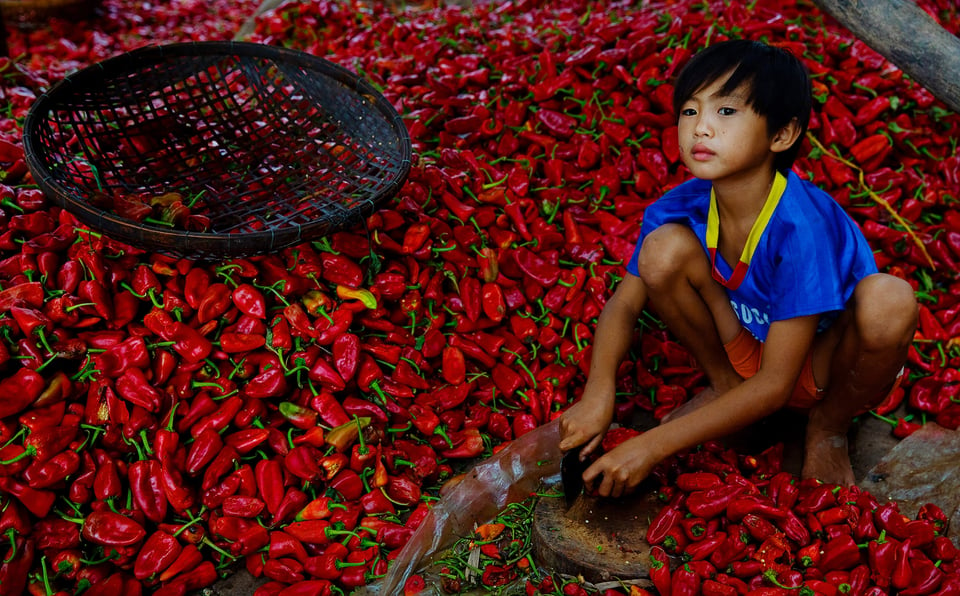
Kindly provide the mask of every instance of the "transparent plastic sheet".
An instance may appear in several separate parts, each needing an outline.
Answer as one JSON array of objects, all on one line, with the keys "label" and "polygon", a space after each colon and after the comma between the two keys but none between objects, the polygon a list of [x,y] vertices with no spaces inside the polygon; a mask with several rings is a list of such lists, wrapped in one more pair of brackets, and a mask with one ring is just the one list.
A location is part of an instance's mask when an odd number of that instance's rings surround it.
[{"label": "transparent plastic sheet", "polygon": [[[562,454],[559,449],[559,421],[555,420],[516,439],[497,454],[479,463],[448,493],[437,502],[392,563],[386,575],[377,582],[353,592],[355,596],[394,595],[402,593],[405,580],[429,561],[430,557],[450,546],[459,538],[472,532],[475,524],[483,523],[493,518],[508,504],[522,500],[535,491],[543,480],[559,473]],[[432,593],[429,589],[421,594]]]}]

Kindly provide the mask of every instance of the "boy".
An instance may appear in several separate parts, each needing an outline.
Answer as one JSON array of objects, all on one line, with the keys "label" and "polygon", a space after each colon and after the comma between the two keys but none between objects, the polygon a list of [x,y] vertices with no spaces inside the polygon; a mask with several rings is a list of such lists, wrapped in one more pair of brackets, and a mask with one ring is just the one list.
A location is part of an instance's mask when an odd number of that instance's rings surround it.
[{"label": "boy", "polygon": [[598,458],[582,475],[603,496],[618,497],[633,490],[660,461],[678,452],[737,431],[786,406],[809,411],[802,476],[845,485],[855,483],[847,446],[847,432],[854,416],[878,404],[898,381],[915,326],[918,306],[909,283],[878,271],[870,248],[855,223],[830,196],[790,171],[810,119],[811,87],[804,65],[787,51],[756,42],[735,40],[714,44],[693,57],[677,78],[674,99],[682,161],[695,178],[673,189],[646,210],[638,243],[625,275],[598,319],[590,370],[582,398],[560,417],[561,451],[583,445],[583,459],[597,447],[612,419],[617,368],[630,346],[636,321],[648,301],[674,336],[689,350],[708,378],[710,387],[659,425]]}]

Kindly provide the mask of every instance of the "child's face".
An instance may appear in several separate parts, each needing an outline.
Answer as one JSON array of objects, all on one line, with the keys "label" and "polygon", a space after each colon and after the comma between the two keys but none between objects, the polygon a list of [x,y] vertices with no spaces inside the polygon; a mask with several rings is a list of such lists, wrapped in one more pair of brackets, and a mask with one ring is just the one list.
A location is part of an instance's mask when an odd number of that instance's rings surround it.
[{"label": "child's face", "polygon": [[747,88],[745,84],[728,94],[719,94],[727,77],[722,77],[710,85],[698,90],[681,107],[678,122],[679,145],[683,162],[695,177],[715,181],[737,177],[765,168],[766,174],[771,171],[774,154],[771,150],[771,137],[768,132],[766,118],[756,113],[747,103]]}]

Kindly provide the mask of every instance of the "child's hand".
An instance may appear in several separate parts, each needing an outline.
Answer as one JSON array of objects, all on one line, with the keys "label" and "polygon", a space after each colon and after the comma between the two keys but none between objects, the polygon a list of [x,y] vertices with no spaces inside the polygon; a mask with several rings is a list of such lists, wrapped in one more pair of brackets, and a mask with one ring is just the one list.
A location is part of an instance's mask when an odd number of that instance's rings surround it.
[{"label": "child's hand", "polygon": [[[583,460],[599,446],[604,434],[609,427],[613,417],[613,400],[592,400],[582,398],[562,414],[560,420],[560,450],[565,452],[578,446],[585,445],[581,451],[581,460]],[[606,403],[597,403],[601,401]]]},{"label": "child's hand", "polygon": [[625,441],[612,450],[598,458],[584,473],[583,478],[587,486],[592,486],[599,496],[617,498],[630,493],[647,477],[658,462],[652,457],[650,450],[646,448],[646,435],[642,434]]}]

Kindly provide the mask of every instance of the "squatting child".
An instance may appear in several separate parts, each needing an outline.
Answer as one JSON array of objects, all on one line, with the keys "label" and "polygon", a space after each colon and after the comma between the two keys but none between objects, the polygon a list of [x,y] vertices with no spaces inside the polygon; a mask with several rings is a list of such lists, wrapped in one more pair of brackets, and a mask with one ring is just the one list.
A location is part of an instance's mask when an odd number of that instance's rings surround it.
[{"label": "squatting child", "polygon": [[674,99],[682,161],[694,178],[668,192],[644,212],[640,237],[626,273],[597,320],[590,370],[582,398],[560,417],[561,451],[583,445],[582,458],[594,451],[613,418],[616,370],[630,348],[637,319],[648,304],[693,356],[710,383],[700,394],[657,426],[599,457],[584,473],[584,480],[602,495],[617,497],[634,489],[658,463],[673,454],[739,430],[786,406],[808,411],[802,476],[847,485],[855,483],[846,438],[852,419],[880,402],[898,381],[916,323],[918,306],[911,286],[902,279],[878,272],[873,253],[855,222],[828,194],[790,171],[811,117],[811,84],[803,63],[787,51],[757,41],[735,40],[713,44],[690,59],[676,80]]}]

